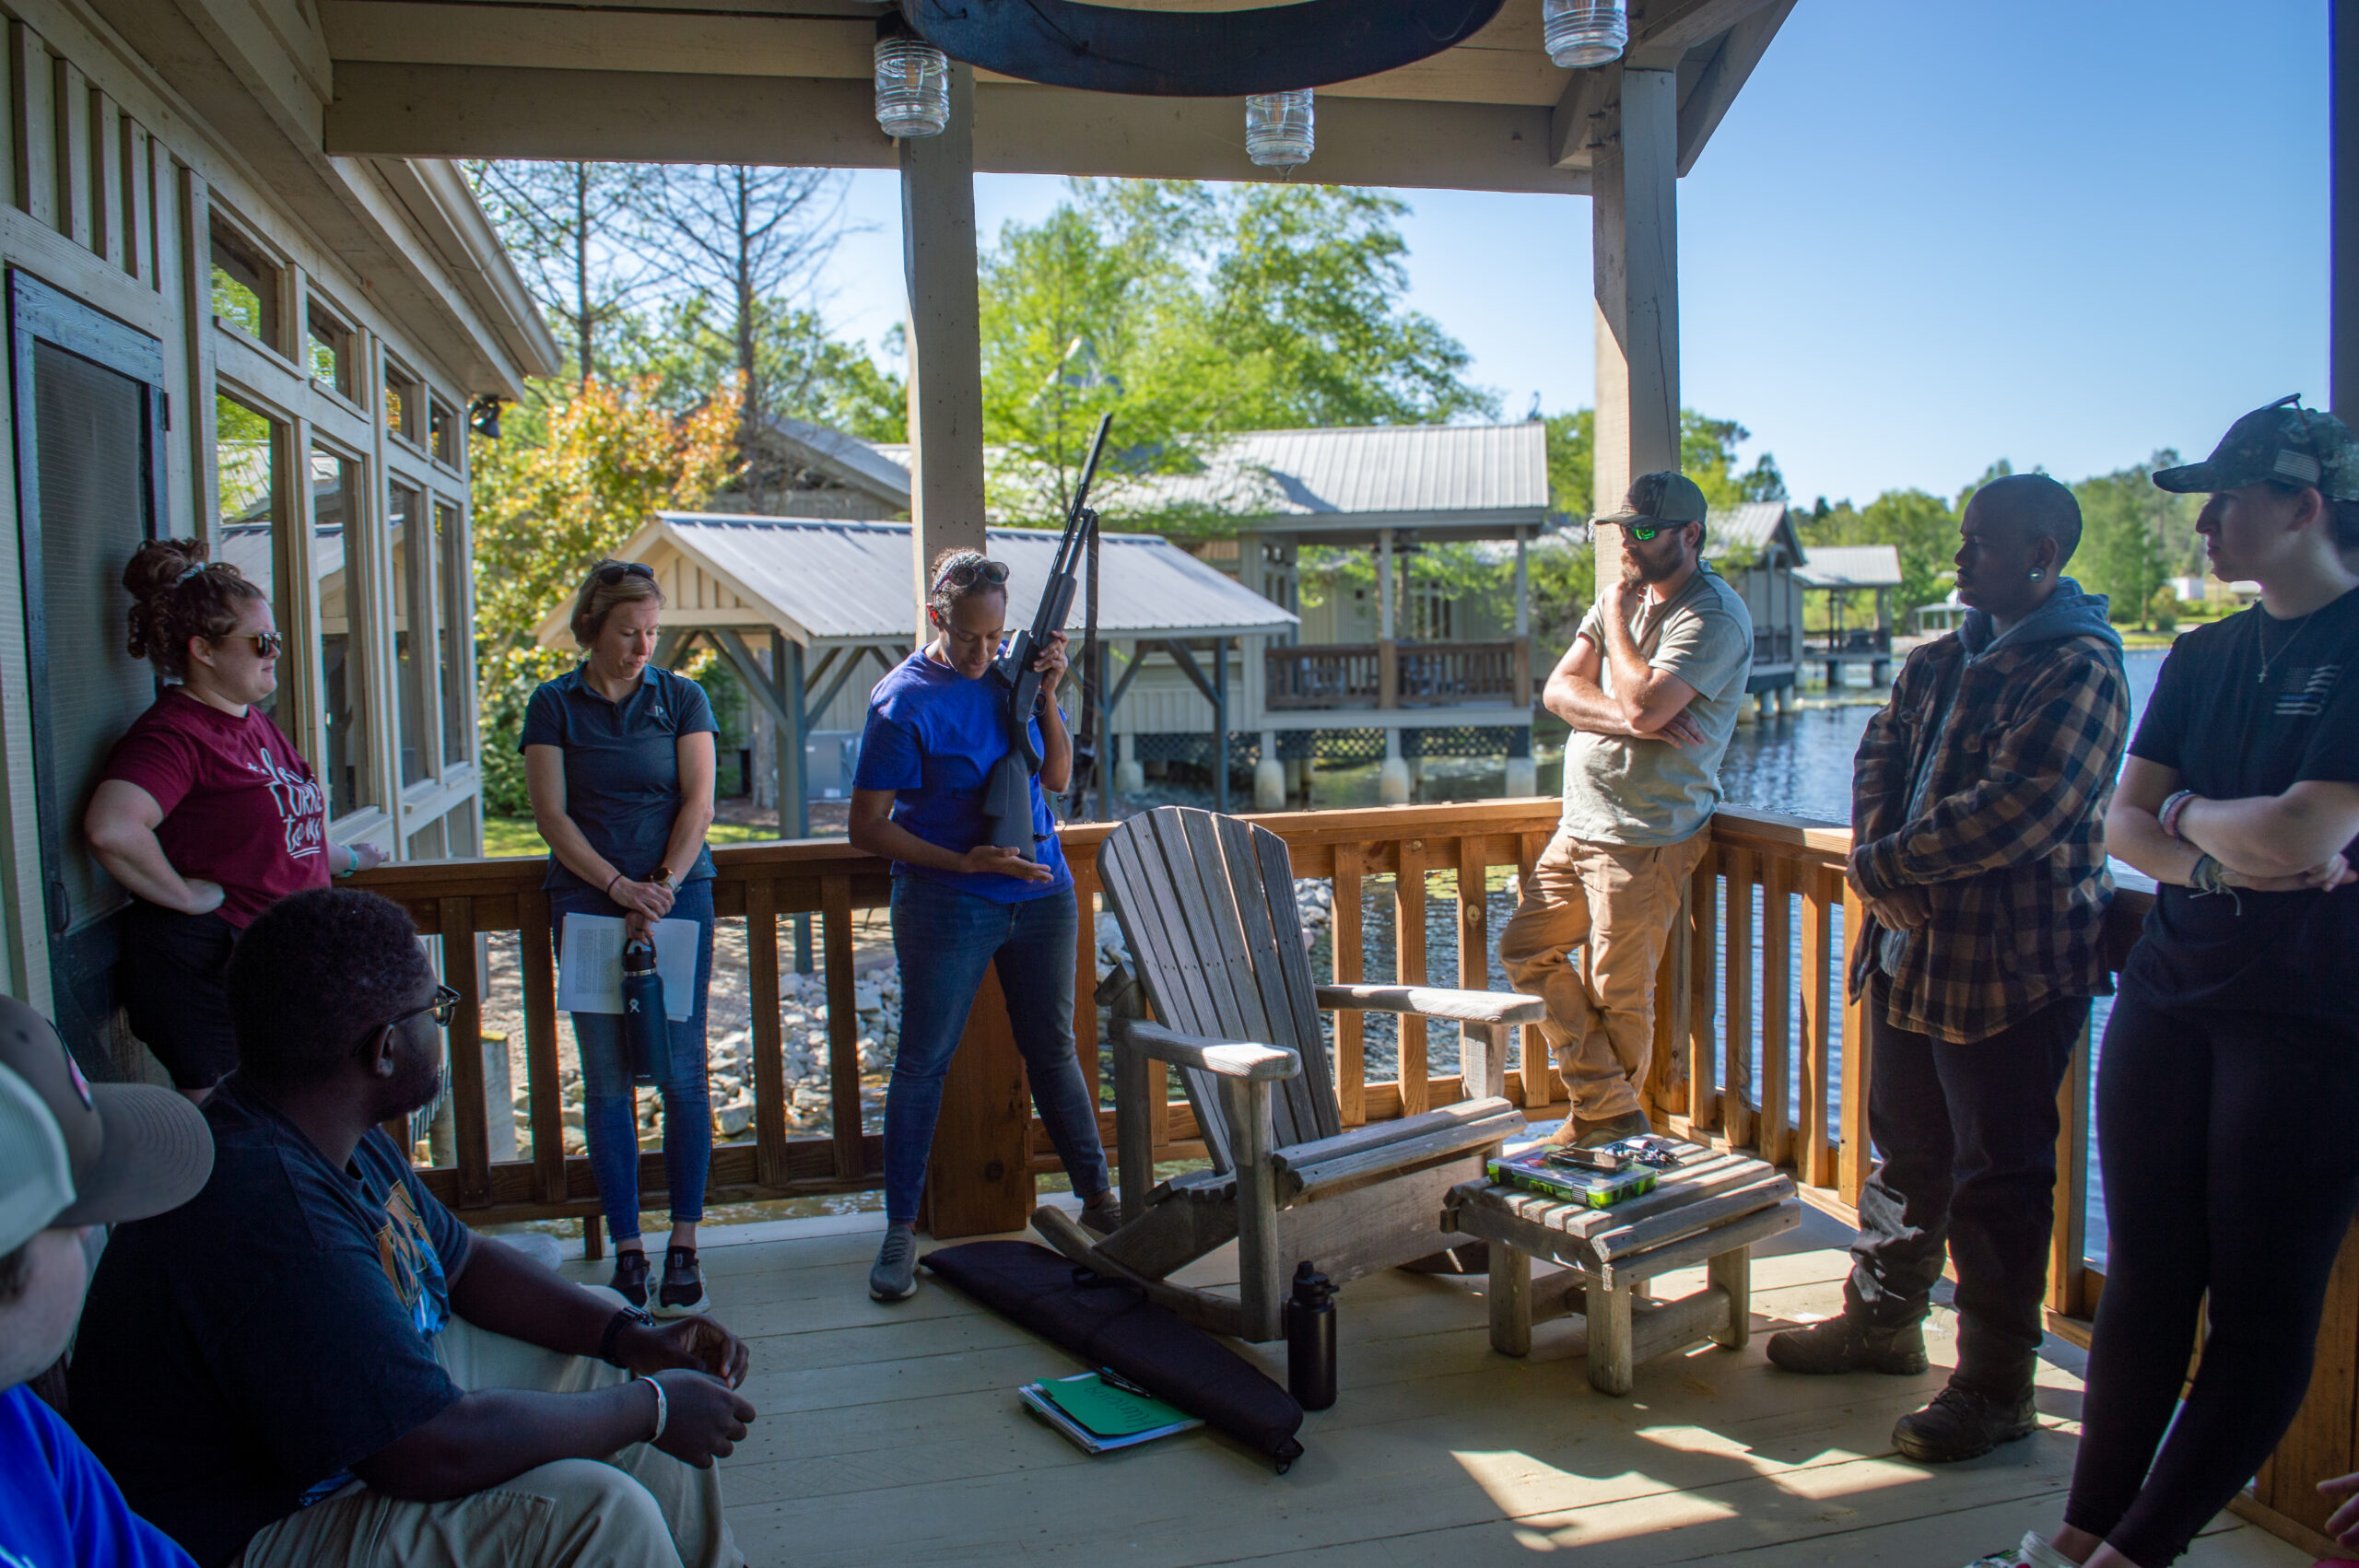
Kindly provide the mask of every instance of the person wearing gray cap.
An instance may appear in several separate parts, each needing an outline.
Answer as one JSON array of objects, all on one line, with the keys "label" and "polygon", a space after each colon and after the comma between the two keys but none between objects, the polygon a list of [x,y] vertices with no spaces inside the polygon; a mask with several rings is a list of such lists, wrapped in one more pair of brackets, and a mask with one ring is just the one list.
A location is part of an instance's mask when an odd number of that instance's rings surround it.
[{"label": "person wearing gray cap", "polygon": [[88,1278],[85,1240],[91,1227],[146,1218],[179,1206],[201,1189],[212,1164],[212,1141],[200,1112],[181,1095],[147,1085],[89,1084],[46,1019],[22,1001],[0,997],[0,1563],[121,1565],[124,1568],[191,1568],[187,1553],[129,1507],[117,1485],[80,1440],[28,1385],[65,1353]]},{"label": "person wearing gray cap", "polygon": [[1639,1100],[1652,1054],[1655,977],[1685,886],[1709,846],[1708,823],[1719,799],[1719,768],[1744,698],[1754,649],[1754,629],[1742,597],[1701,558],[1708,507],[1698,486],[1675,472],[1642,475],[1629,486],[1624,511],[1595,521],[1624,534],[1623,579],[1604,585],[1544,688],[1544,705],[1568,723],[1560,825],[1523,882],[1517,910],[1501,934],[1500,961],[1516,989],[1543,997],[1548,1012],[1542,1026],[1572,1098],[1572,1112],[1549,1141],[1595,1148],[1651,1131]]},{"label": "person wearing gray cap", "polygon": [[[2106,1287],[2098,1308],[2082,1410],[2083,1432],[2062,1529],[2050,1543],[2028,1537],[2018,1561],[2162,1568],[2239,1492],[2280,1442],[2305,1397],[2328,1282],[2359,1201],[2359,1036],[2349,976],[2359,941],[2359,444],[2340,420],[2287,398],[2238,419],[2207,462],[2157,472],[2159,488],[2209,494],[2197,523],[2215,576],[2260,583],[2259,604],[2179,638],[2161,669],[2107,818],[2111,850],[2158,884],[2143,931],[2125,962],[2100,1060],[2097,1118],[2109,1234]],[[2202,1355],[2190,1386],[2184,1369],[2201,1327]]]}]

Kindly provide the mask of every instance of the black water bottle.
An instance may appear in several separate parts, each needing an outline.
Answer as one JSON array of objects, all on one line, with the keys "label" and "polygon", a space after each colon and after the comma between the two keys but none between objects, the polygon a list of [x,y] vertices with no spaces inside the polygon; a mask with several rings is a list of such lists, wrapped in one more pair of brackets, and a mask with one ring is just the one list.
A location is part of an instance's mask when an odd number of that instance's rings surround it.
[{"label": "black water bottle", "polygon": [[1285,1307],[1289,1391],[1306,1411],[1333,1407],[1337,1397],[1337,1335],[1333,1284],[1310,1261],[1298,1264],[1291,1295]]},{"label": "black water bottle", "polygon": [[642,1086],[668,1080],[668,1026],[663,984],[657,966],[656,950],[651,941],[643,939],[628,943],[623,951],[621,992],[624,1012],[624,1037],[634,1082]]}]

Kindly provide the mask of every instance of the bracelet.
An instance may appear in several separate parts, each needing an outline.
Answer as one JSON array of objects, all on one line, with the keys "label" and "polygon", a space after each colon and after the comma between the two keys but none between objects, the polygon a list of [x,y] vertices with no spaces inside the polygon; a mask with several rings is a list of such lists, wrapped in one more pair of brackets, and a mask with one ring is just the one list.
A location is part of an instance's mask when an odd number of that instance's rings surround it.
[{"label": "bracelet", "polygon": [[2157,814],[2158,824],[2166,836],[2174,839],[2181,838],[2178,825],[2180,818],[2189,805],[2198,797],[2195,790],[2182,789],[2166,799]]},{"label": "bracelet", "polygon": [[628,1325],[650,1326],[655,1320],[645,1310],[626,1305],[616,1310],[604,1326],[596,1352],[597,1360],[620,1367],[626,1365],[615,1353],[616,1341]]},{"label": "bracelet", "polygon": [[610,897],[612,890],[616,882],[623,879],[623,873],[617,871],[605,886],[603,895]]},{"label": "bracelet", "polygon": [[654,1429],[644,1441],[651,1445],[660,1440],[666,1427],[668,1417],[668,1398],[661,1384],[651,1375],[641,1375],[638,1380],[653,1389],[656,1402]]}]

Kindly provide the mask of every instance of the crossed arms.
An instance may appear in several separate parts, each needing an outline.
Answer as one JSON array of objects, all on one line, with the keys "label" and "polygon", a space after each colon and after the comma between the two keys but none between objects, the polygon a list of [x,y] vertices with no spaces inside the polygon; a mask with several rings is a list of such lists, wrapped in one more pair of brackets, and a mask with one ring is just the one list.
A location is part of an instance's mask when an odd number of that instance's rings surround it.
[{"label": "crossed arms", "polygon": [[[1702,743],[1704,732],[1686,710],[1697,692],[1680,676],[1652,668],[1640,652],[1629,629],[1629,620],[1637,599],[1617,587],[1601,608],[1600,621],[1608,644],[1602,649],[1585,628],[1549,675],[1543,690],[1543,706],[1579,731],[1626,738],[1660,740],[1677,747]],[[1610,660],[1616,689],[1609,695],[1600,679]]]}]

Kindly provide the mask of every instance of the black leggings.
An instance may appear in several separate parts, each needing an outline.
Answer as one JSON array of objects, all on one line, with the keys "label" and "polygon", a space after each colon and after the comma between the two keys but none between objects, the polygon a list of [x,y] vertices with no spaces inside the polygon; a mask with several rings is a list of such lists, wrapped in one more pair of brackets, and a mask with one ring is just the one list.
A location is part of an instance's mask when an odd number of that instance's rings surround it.
[{"label": "black leggings", "polygon": [[[2325,1290],[2359,1199],[2359,1026],[2341,1021],[2164,1007],[2125,978],[2103,1046],[2097,1123],[2111,1246],[2086,1378],[2083,1432],[2065,1521],[2103,1539],[2142,1568],[2165,1568],[2254,1475],[2289,1427],[2306,1394]],[[2172,1424],[2201,1313],[2205,1330],[2200,1371]]]}]

